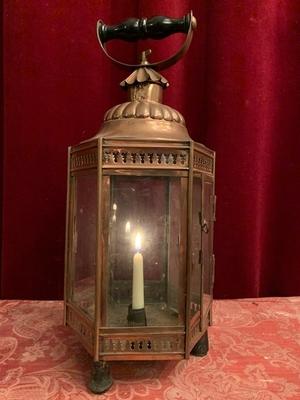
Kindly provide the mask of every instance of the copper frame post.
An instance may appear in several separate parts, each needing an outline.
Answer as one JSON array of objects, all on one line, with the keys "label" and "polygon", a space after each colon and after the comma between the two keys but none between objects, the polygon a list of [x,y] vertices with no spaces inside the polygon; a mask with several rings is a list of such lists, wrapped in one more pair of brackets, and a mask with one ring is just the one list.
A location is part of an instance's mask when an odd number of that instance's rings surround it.
[{"label": "copper frame post", "polygon": [[191,274],[191,256],[192,250],[191,246],[192,230],[192,207],[193,185],[193,161],[194,147],[193,142],[190,143],[189,160],[189,164],[188,187],[188,208],[187,213],[188,211],[187,220],[188,224],[187,237],[187,261],[186,265],[187,271],[186,294],[186,327],[185,350],[185,358],[188,359],[190,354],[189,350],[190,322],[190,290],[191,282],[190,284]]},{"label": "copper frame post", "polygon": [[97,253],[96,275],[95,290],[95,312],[94,319],[95,323],[94,328],[95,328],[94,335],[94,361],[99,361],[99,333],[101,317],[100,313],[101,311],[101,289],[102,291],[101,282],[101,276],[103,267],[102,262],[103,245],[101,240],[102,236],[102,148],[103,140],[101,137],[98,141],[98,157],[97,176],[98,174],[97,187],[98,209],[97,216],[97,231],[96,235]]},{"label": "copper frame post", "polygon": [[69,228],[70,230],[69,221],[69,212],[70,192],[69,194],[70,188],[70,159],[71,147],[68,147],[68,151],[67,172],[67,191],[66,210],[66,214],[65,243],[64,266],[64,308],[63,321],[64,325],[66,325],[67,317],[66,315],[67,311],[67,306],[66,306],[68,298],[67,278],[69,266]]},{"label": "copper frame post", "polygon": [[200,323],[199,327],[201,332],[205,331],[204,330],[204,321],[205,317],[204,308],[204,300],[203,302],[204,294],[204,273],[205,265],[204,267],[203,246],[203,232],[202,228],[204,212],[205,201],[204,200],[205,174],[201,174],[201,221],[198,222],[201,224],[201,262],[200,271],[201,275],[200,290]]}]

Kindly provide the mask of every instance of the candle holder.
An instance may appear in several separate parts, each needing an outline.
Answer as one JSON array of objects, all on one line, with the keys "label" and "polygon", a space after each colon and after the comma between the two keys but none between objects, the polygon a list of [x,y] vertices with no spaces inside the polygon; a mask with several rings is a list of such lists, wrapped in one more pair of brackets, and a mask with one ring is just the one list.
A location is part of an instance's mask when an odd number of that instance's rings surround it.
[{"label": "candle holder", "polygon": [[[103,393],[112,383],[108,362],[132,360],[179,360],[190,357],[190,353],[200,357],[208,351],[207,329],[211,321],[214,274],[213,229],[215,218],[215,152],[192,140],[187,130],[183,116],[176,110],[162,103],[162,93],[170,84],[158,71],[177,61],[189,47],[196,24],[195,17],[190,13],[181,19],[162,17],[131,19],[119,25],[108,26],[99,21],[97,29],[100,45],[112,61],[135,70],[120,84],[128,93],[128,101],[113,107],[106,112],[101,130],[90,139],[69,148],[66,244],[65,259],[65,301],[64,314],[65,324],[76,332],[82,344],[93,358],[93,369],[89,388],[95,393]],[[148,60],[149,51],[143,52],[140,63],[130,66],[111,57],[105,47],[107,41],[114,39],[134,40],[148,38],[162,38],[176,32],[186,33],[186,40],[177,53],[168,59],[153,63]]]},{"label": "candle holder", "polygon": [[145,308],[134,310],[136,309],[132,309],[132,305],[131,303],[128,307],[128,314],[127,318],[128,322],[128,326],[147,326],[147,322],[146,317]]}]

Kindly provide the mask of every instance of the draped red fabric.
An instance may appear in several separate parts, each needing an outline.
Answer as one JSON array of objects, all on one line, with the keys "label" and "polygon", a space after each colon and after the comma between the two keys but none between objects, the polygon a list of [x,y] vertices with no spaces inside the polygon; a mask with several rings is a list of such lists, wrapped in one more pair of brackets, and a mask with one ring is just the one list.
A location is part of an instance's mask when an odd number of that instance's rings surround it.
[{"label": "draped red fabric", "polygon": [[[99,128],[104,112],[111,106],[125,99],[117,84],[128,74],[110,63],[100,51],[95,35],[95,23],[100,18],[111,25],[131,16],[165,15],[179,17],[192,9],[198,21],[198,27],[189,51],[182,61],[163,73],[172,85],[165,93],[165,102],[183,113],[192,137],[217,151],[217,218],[215,240],[216,266],[215,298],[300,295],[300,265],[298,251],[300,247],[300,140],[299,136],[300,80],[300,2],[296,0],[233,0],[129,1],[65,1],[54,0],[50,2],[9,0],[4,3],[4,141],[2,258],[1,279],[2,297],[42,299],[62,298],[64,248],[67,146],[92,136]],[[158,43],[139,43],[137,49],[153,48],[152,59],[159,59],[172,53],[183,40],[179,34]],[[112,48],[120,58],[134,59],[136,46],[118,43]]]}]

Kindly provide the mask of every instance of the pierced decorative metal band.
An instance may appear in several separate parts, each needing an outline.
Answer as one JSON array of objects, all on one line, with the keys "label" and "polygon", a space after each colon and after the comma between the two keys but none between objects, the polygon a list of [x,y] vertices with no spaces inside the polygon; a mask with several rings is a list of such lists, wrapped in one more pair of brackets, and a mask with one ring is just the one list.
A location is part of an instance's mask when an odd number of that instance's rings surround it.
[{"label": "pierced decorative metal band", "polygon": [[68,325],[74,329],[88,344],[92,346],[93,341],[94,337],[94,333],[90,326],[76,313],[70,308],[68,306],[67,311],[67,321]]},{"label": "pierced decorative metal band", "polygon": [[202,153],[196,152],[194,152],[193,163],[194,170],[195,169],[200,170],[200,171],[213,173],[213,159],[207,156]]},{"label": "pierced decorative metal band", "polygon": [[98,159],[97,153],[97,149],[92,150],[77,152],[71,155],[71,163],[70,167],[71,171],[82,169],[91,168],[96,168]]},{"label": "pierced decorative metal band", "polygon": [[168,151],[162,150],[157,150],[153,151],[153,149],[133,150],[128,151],[127,149],[106,149],[103,153],[103,168],[107,167],[107,168],[111,167],[126,168],[129,166],[159,168],[174,168],[176,169],[181,168],[188,169],[188,152],[177,150]]},{"label": "pierced decorative metal band", "polygon": [[159,337],[149,337],[147,338],[143,337],[139,338],[135,337],[123,339],[117,338],[103,338],[102,347],[104,353],[138,353],[165,352],[184,353],[184,335],[169,336],[161,336]]}]

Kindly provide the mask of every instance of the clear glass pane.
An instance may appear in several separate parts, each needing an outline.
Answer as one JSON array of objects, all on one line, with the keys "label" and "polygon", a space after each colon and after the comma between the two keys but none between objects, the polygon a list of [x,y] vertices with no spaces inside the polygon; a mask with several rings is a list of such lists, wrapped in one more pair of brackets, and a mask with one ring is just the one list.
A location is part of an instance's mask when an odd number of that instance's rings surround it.
[{"label": "clear glass pane", "polygon": [[142,177],[112,176],[110,182],[107,262],[108,266],[107,321],[107,326],[128,326],[129,304],[135,310],[144,310],[148,326],[172,326],[183,325],[184,310],[185,262],[180,244],[180,238],[182,227],[182,199],[181,178],[163,177]]},{"label": "clear glass pane", "polygon": [[71,290],[72,296],[72,301],[88,314],[93,317],[94,313],[96,259],[96,236],[97,214],[97,174],[91,175],[82,175],[72,178],[73,192],[73,229],[72,252],[73,271],[72,276],[72,286]]},{"label": "clear glass pane", "polygon": [[192,247],[191,268],[191,281],[190,285],[191,289],[190,304],[190,316],[192,320],[196,320],[198,316],[200,319],[200,313],[201,303],[200,299],[201,289],[201,230],[200,220],[201,218],[202,200],[202,182],[201,178],[194,177],[193,184],[192,214],[192,238],[191,243]]},{"label": "clear glass pane", "polygon": [[212,300],[212,281],[213,265],[214,261],[213,256],[213,225],[212,216],[214,205],[214,191],[213,182],[205,178],[204,180],[203,193],[204,202],[203,207],[203,222],[207,224],[207,229],[203,233],[202,237],[203,255],[203,316],[204,320]]}]

